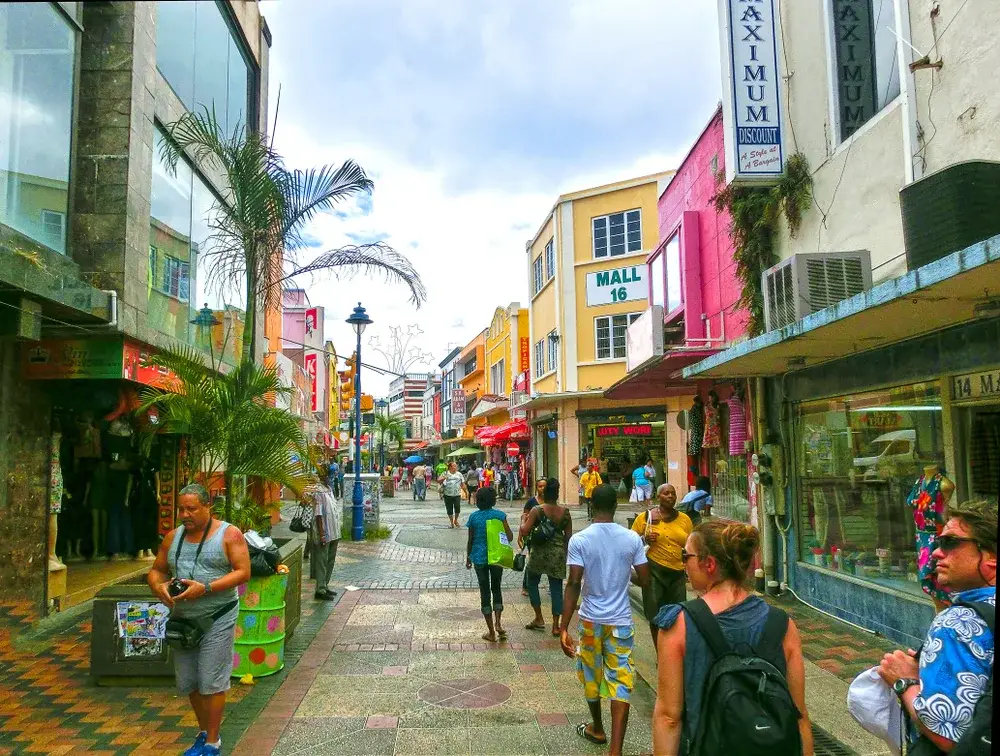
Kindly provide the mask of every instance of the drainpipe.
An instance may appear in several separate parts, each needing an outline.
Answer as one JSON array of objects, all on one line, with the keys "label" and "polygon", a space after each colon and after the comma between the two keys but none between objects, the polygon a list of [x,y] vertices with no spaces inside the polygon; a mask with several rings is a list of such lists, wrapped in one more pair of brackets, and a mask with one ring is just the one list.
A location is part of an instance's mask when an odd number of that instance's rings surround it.
[{"label": "drainpipe", "polygon": [[[774,580],[774,568],[775,562],[773,540],[773,526],[770,518],[766,513],[767,507],[764,501],[764,496],[768,495],[758,482],[757,487],[757,518],[761,533],[762,555],[765,576],[765,580],[769,582]],[[764,385],[764,378],[758,376],[754,381],[754,397],[755,449],[759,450],[764,443],[767,424],[766,419],[766,407]]]}]

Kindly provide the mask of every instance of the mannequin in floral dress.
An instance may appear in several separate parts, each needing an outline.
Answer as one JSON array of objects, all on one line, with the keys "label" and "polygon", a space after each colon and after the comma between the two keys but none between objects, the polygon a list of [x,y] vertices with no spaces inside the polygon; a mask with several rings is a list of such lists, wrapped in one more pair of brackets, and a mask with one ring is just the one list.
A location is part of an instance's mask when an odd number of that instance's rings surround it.
[{"label": "mannequin in floral dress", "polygon": [[954,491],[955,485],[951,480],[944,476],[937,465],[928,465],[915,484],[907,500],[908,504],[912,507],[916,531],[915,535],[918,559],[918,575],[923,591],[933,598],[938,612],[950,603],[948,594],[937,586],[934,561],[930,558],[934,548],[933,543],[944,527],[945,508]]},{"label": "mannequin in floral dress", "polygon": [[721,446],[721,431],[719,413],[719,396],[713,389],[708,395],[708,401],[705,406],[705,421],[704,438],[702,446],[705,448],[717,448]]}]

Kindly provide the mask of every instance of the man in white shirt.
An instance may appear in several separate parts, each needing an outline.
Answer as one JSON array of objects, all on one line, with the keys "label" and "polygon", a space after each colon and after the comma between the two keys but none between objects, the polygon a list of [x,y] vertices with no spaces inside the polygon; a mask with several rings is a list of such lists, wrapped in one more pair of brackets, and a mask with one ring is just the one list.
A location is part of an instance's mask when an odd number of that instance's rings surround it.
[{"label": "man in white shirt", "polygon": [[[569,573],[565,591],[561,643],[565,655],[577,659],[577,670],[592,717],[592,725],[582,724],[577,728],[578,735],[593,743],[605,745],[609,741],[602,724],[601,697],[611,699],[611,724],[610,756],[620,756],[628,719],[630,696],[634,683],[632,656],[634,625],[628,591],[629,582],[647,588],[650,582],[650,573],[643,543],[638,535],[614,522],[618,494],[612,486],[605,484],[594,489],[592,499],[593,523],[569,540],[567,562]],[[580,643],[577,647],[567,628],[583,592],[579,613]]]},{"label": "man in white shirt", "polygon": [[335,600],[336,592],[329,588],[337,552],[338,544],[341,537],[342,519],[341,505],[324,482],[327,478],[327,472],[321,465],[319,478],[321,482],[306,489],[303,497],[312,503],[314,508],[312,559],[314,563],[316,586],[314,598],[318,600]]}]

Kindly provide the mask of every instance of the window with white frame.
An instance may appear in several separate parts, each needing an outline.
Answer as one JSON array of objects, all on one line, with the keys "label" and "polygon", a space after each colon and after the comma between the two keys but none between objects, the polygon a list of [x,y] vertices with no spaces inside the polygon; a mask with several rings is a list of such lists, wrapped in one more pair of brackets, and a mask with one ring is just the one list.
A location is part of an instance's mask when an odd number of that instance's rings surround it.
[{"label": "window with white frame", "polygon": [[626,330],[642,313],[630,313],[620,315],[602,316],[595,318],[595,333],[596,359],[600,360],[611,359],[624,359],[626,355]]},{"label": "window with white frame", "polygon": [[545,280],[547,281],[555,276],[555,271],[554,240],[550,238],[544,249],[545,271]]},{"label": "window with white frame", "polygon": [[161,254],[157,247],[151,245],[149,249],[151,281],[153,287],[164,294],[183,302],[189,301],[190,295],[190,264],[175,257],[167,254]]},{"label": "window with white frame", "polygon": [[594,258],[601,258],[619,256],[628,253],[640,252],[642,248],[641,235],[641,213],[639,209],[626,211],[593,218],[592,222],[593,236],[593,252]]},{"label": "window with white frame", "polygon": [[534,259],[532,268],[533,290],[533,294],[537,294],[541,289],[545,281],[543,277],[543,256],[541,255]]},{"label": "window with white frame", "polygon": [[556,370],[558,363],[558,338],[554,329],[547,335],[548,353],[548,370],[552,371]]},{"label": "window with white frame", "polygon": [[900,28],[895,15],[894,0],[829,0],[831,33],[833,41],[835,81],[834,97],[840,142],[846,140],[865,123],[898,97],[900,90],[896,32]]},{"label": "window with white frame", "polygon": [[537,378],[545,373],[545,365],[544,340],[539,340],[534,345],[534,376]]},{"label": "window with white frame", "polygon": [[495,394],[503,395],[506,393],[504,377],[505,360],[502,359],[490,367],[490,375],[489,392]]}]

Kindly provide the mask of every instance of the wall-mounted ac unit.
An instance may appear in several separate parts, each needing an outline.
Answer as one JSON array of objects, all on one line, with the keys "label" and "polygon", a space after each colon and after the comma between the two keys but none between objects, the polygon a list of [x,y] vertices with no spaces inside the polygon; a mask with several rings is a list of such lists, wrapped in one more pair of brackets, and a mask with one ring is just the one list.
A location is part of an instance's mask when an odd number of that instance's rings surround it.
[{"label": "wall-mounted ac unit", "polygon": [[847,252],[829,253],[805,253],[794,255],[765,271],[762,278],[766,330],[771,331],[785,326],[871,288],[872,276],[870,252],[865,249]]}]

